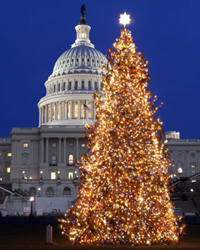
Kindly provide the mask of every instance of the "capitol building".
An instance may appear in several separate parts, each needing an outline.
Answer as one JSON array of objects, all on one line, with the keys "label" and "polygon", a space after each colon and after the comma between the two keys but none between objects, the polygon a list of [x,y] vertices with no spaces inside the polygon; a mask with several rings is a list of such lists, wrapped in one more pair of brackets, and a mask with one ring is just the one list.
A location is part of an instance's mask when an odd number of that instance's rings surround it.
[{"label": "capitol building", "polygon": [[[95,91],[102,89],[102,80],[101,69],[102,65],[106,63],[106,57],[91,43],[89,35],[91,27],[87,24],[85,16],[85,11],[83,7],[80,23],[76,26],[76,38],[70,49],[64,52],[57,60],[54,66],[53,71],[45,83],[46,95],[40,99],[38,103],[39,115],[39,126],[27,128],[21,127],[12,129],[8,138],[0,138],[0,210],[3,215],[26,215],[32,212],[37,215],[56,213],[63,213],[75,203],[80,179],[79,170],[76,166],[76,160],[80,158],[87,150],[87,143],[85,133],[85,123],[93,124],[95,117],[95,107],[92,95]],[[172,164],[171,172],[178,177],[188,177],[200,171],[200,140],[180,139],[178,132],[170,132],[167,135]]]}]

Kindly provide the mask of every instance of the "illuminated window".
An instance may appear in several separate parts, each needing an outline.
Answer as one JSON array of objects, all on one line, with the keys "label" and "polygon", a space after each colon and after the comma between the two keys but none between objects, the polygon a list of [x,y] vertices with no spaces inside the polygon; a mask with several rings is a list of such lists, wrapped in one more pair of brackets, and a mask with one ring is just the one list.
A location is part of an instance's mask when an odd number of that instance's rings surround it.
[{"label": "illuminated window", "polygon": [[47,113],[48,115],[47,120],[50,121],[50,105],[48,105],[47,108]]},{"label": "illuminated window", "polygon": [[11,171],[10,167],[7,167],[7,173],[10,173],[10,169]]},{"label": "illuminated window", "polygon": [[67,118],[70,119],[71,117],[71,103],[68,102],[67,109]]},{"label": "illuminated window", "polygon": [[72,176],[74,176],[73,172],[68,172],[68,179],[73,179],[74,177]]},{"label": "illuminated window", "polygon": [[191,166],[192,172],[194,175],[196,172],[196,166],[193,162],[190,166]]},{"label": "illuminated window", "polygon": [[56,148],[57,145],[56,142],[53,142],[52,144],[52,148]]},{"label": "illuminated window", "polygon": [[81,147],[86,147],[86,145],[87,144],[83,143],[82,142]]},{"label": "illuminated window", "polygon": [[24,143],[23,146],[24,148],[28,148],[28,143]]},{"label": "illuminated window", "polygon": [[88,109],[89,107],[88,112],[88,118],[92,119],[93,117],[93,102],[88,102]]},{"label": "illuminated window", "polygon": [[69,161],[69,165],[73,165],[74,161],[74,157],[71,153],[69,156],[68,163]]},{"label": "illuminated window", "polygon": [[51,158],[51,163],[52,165],[56,165],[57,163],[56,155],[54,153]]},{"label": "illuminated window", "polygon": [[7,157],[11,157],[12,154],[9,152],[8,154],[7,152]]},{"label": "illuminated window", "polygon": [[86,105],[85,102],[81,102],[81,118],[83,119],[84,118],[85,120],[86,116],[86,111],[84,105]]},{"label": "illuminated window", "polygon": [[53,104],[52,107],[52,120],[55,120],[55,104]]},{"label": "illuminated window", "polygon": [[51,173],[51,179],[54,180],[56,179],[56,173],[57,172],[53,171]]},{"label": "illuminated window", "polygon": [[78,102],[73,102],[73,118],[78,118]]},{"label": "illuminated window", "polygon": [[183,173],[183,170],[180,166],[177,171],[179,173]]}]

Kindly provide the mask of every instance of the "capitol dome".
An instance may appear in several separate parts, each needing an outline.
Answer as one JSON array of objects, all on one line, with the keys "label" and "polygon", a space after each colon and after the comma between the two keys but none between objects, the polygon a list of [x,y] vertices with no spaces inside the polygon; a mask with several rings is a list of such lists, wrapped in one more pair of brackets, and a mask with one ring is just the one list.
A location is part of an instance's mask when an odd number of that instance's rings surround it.
[{"label": "capitol dome", "polygon": [[85,12],[81,12],[82,14],[80,23],[75,27],[77,35],[75,43],[71,45],[71,48],[63,53],[57,60],[54,66],[53,71],[45,83],[46,92],[46,96],[41,99],[38,104],[39,112],[39,126],[44,125],[79,125],[83,126],[86,122],[92,124],[95,117],[95,111],[94,102],[91,95],[95,92],[102,89],[102,74],[101,76],[102,67],[107,61],[106,57],[94,47],[89,38],[89,34],[91,27],[86,23],[85,16]]},{"label": "capitol dome", "polygon": [[65,52],[60,56],[55,64],[52,75],[51,74],[50,78],[58,76],[67,74],[82,73],[101,74],[101,65],[105,63],[105,57],[101,52],[90,46],[86,45],[81,45],[73,47]]}]

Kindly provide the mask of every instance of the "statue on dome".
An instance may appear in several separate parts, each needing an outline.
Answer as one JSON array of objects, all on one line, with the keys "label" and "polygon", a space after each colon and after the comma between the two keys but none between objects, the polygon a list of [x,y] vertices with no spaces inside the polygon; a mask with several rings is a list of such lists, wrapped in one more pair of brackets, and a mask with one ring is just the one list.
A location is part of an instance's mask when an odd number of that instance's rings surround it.
[{"label": "statue on dome", "polygon": [[86,12],[86,9],[84,3],[81,7],[81,11],[82,17],[84,17]]},{"label": "statue on dome", "polygon": [[86,9],[84,3],[81,7],[81,19],[80,17],[81,21],[80,20],[79,24],[87,24],[86,21],[85,17]]}]

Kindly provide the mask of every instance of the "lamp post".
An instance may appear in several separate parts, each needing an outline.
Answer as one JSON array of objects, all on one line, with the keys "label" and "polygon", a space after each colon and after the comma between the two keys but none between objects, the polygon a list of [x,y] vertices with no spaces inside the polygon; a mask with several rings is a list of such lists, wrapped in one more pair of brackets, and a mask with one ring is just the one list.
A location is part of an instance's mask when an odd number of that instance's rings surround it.
[{"label": "lamp post", "polygon": [[40,171],[40,179],[42,179],[42,177],[43,171]]},{"label": "lamp post", "polygon": [[34,216],[33,215],[33,207],[34,197],[30,197],[31,206],[30,217]]},{"label": "lamp post", "polygon": [[40,194],[41,188],[39,186],[38,191],[38,196],[40,196]]}]

